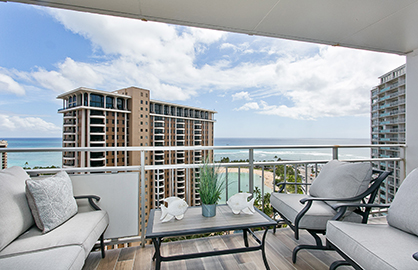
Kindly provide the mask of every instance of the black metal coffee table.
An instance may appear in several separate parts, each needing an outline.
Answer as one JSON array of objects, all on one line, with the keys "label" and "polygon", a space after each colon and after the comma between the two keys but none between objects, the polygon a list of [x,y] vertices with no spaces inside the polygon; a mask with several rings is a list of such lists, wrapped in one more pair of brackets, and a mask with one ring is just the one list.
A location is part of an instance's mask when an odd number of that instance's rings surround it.
[{"label": "black metal coffee table", "polygon": [[[163,261],[171,261],[222,255],[261,250],[263,259],[266,269],[270,269],[266,258],[265,249],[265,240],[269,226],[275,226],[277,223],[259,210],[257,209],[253,215],[244,214],[234,215],[227,205],[218,205],[216,216],[209,218],[201,216],[201,206],[193,207],[189,207],[182,220],[175,220],[174,218],[170,221],[162,224],[160,220],[161,214],[161,209],[155,209],[151,210],[146,233],[146,238],[152,239],[155,249],[153,260],[157,260],[155,269],[159,270]],[[171,256],[162,256],[160,248],[163,238],[187,235],[210,233],[224,231],[232,231],[235,230],[243,230],[244,246],[246,247],[187,254]],[[261,241],[250,229],[253,228],[264,228],[265,230]],[[247,234],[250,233],[259,245],[249,247]]]}]

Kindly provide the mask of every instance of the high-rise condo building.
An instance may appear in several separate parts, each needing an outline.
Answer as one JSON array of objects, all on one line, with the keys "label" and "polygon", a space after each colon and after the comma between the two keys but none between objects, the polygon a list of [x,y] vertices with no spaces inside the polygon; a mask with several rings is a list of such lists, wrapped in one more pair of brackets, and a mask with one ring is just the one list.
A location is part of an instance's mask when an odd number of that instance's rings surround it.
[{"label": "high-rise condo building", "polygon": [[[405,125],[406,103],[406,67],[403,65],[379,77],[381,83],[371,90],[371,140],[372,144],[387,144],[387,147],[382,147],[379,149],[372,149],[371,154],[372,158],[387,158],[400,157],[400,147],[391,147],[391,144],[405,144],[406,124]],[[380,202],[385,203],[390,203],[394,197],[394,193],[399,186],[401,174],[401,169],[399,164],[392,161],[373,162],[375,167],[381,169],[393,170],[393,174],[389,176],[385,182],[381,187],[379,197]]]},{"label": "high-rise condo building", "polygon": [[[214,141],[214,117],[215,111],[154,100],[150,99],[150,91],[135,87],[131,87],[110,92],[91,89],[81,87],[61,94],[57,97],[63,100],[63,108],[58,111],[63,114],[63,147],[99,147],[132,146],[212,146]],[[148,205],[158,206],[163,203],[162,199],[169,196],[177,196],[185,199],[191,205],[199,204],[200,200],[196,187],[196,182],[198,175],[195,171],[183,169],[147,171],[146,175],[147,187],[146,192]],[[69,150],[63,153],[63,167],[95,167],[140,165],[140,152],[110,150],[106,151],[77,152]],[[173,150],[167,151],[157,150],[145,153],[145,165],[160,165],[201,163],[206,157],[212,160],[213,150]]]},{"label": "high-rise condo building", "polygon": [[[0,152],[1,160],[0,169],[4,169],[7,168],[7,152],[2,152],[1,154]],[[0,143],[0,148],[7,148],[8,144],[7,141],[3,140],[1,140]]]}]

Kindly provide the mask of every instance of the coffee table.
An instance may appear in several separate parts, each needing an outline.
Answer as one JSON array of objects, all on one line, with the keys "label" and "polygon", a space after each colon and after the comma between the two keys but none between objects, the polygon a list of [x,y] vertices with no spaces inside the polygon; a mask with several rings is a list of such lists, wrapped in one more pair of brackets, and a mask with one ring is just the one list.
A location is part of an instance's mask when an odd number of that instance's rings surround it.
[{"label": "coffee table", "polygon": [[[266,258],[265,249],[265,239],[267,234],[268,228],[278,223],[257,209],[253,215],[243,214],[235,215],[227,205],[217,205],[216,216],[208,218],[201,215],[201,206],[189,207],[182,220],[176,220],[173,218],[170,222],[163,223],[160,221],[161,213],[161,209],[153,209],[151,210],[146,233],[146,238],[152,239],[155,249],[153,260],[156,260],[156,264],[155,269],[159,270],[163,261],[171,261],[205,257],[261,250],[263,259],[266,269],[270,269]],[[243,230],[244,247],[204,252],[186,254],[170,256],[161,256],[161,245],[163,238],[188,235],[210,233],[224,231],[232,231],[235,230]],[[264,228],[265,231],[261,240],[250,230],[252,228]],[[247,234],[250,233],[259,245],[249,247]]]}]

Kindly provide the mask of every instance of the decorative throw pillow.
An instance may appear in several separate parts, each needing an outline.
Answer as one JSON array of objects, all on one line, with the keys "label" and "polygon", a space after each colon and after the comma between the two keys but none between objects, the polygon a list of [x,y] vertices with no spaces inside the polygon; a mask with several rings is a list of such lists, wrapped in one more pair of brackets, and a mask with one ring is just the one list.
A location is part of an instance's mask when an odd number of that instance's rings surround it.
[{"label": "decorative throw pillow", "polygon": [[399,229],[412,234],[418,235],[418,214],[417,216],[418,208],[418,203],[417,205],[418,197],[418,169],[415,169],[406,177],[400,186],[394,198],[388,211],[387,220],[388,224]]},{"label": "decorative throw pillow", "polygon": [[76,202],[73,196],[73,192],[71,180],[67,173],[65,171],[61,171],[55,175],[55,176],[43,179],[35,180],[30,179],[26,181],[26,196],[37,227],[45,233],[57,227],[76,214],[78,210]]},{"label": "decorative throw pillow", "polygon": [[358,163],[353,163],[343,162],[336,160],[332,160],[322,167],[321,171],[317,178],[313,182],[310,189],[310,195],[314,197],[337,198],[347,198],[356,196],[367,190],[372,174],[372,168],[370,162]]},{"label": "decorative throw pillow", "polygon": [[25,181],[31,177],[20,167],[14,166],[6,169],[0,170],[0,251],[21,234],[31,227],[34,223],[34,222],[25,194]]}]

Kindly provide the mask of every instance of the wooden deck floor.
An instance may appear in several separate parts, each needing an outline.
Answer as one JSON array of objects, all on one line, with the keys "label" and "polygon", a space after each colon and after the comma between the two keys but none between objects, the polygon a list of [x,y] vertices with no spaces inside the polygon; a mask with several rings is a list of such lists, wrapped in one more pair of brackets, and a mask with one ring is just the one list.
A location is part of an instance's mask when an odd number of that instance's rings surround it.
[{"label": "wooden deck floor", "polygon": [[[282,269],[286,270],[297,269],[303,270],[316,269],[328,269],[332,262],[341,258],[335,251],[309,251],[303,250],[298,253],[298,258],[296,264],[291,263],[291,257],[293,248],[299,244],[314,244],[313,238],[303,230],[299,241],[295,241],[293,232],[289,228],[277,229],[276,235],[269,231],[266,240],[266,254],[269,265],[272,270]],[[100,252],[92,252],[87,259],[83,269],[94,270],[150,270],[155,268],[155,264],[152,260],[154,249],[152,245],[148,245],[144,248],[136,247],[110,250],[106,251],[106,259],[101,259]],[[198,270],[203,269],[220,270],[224,269],[243,270],[252,270],[265,269],[260,251],[244,253],[171,262],[163,262],[160,269]],[[162,254],[171,255],[196,252],[200,252],[221,249],[239,247],[243,246],[242,234],[234,234],[230,235],[217,236],[166,243],[162,243]],[[369,223],[385,223],[385,218],[371,219]],[[350,267],[340,267],[341,270],[354,269]],[[251,240],[249,245],[255,245],[255,241]],[[258,237],[261,238],[261,232],[258,232]]]}]

